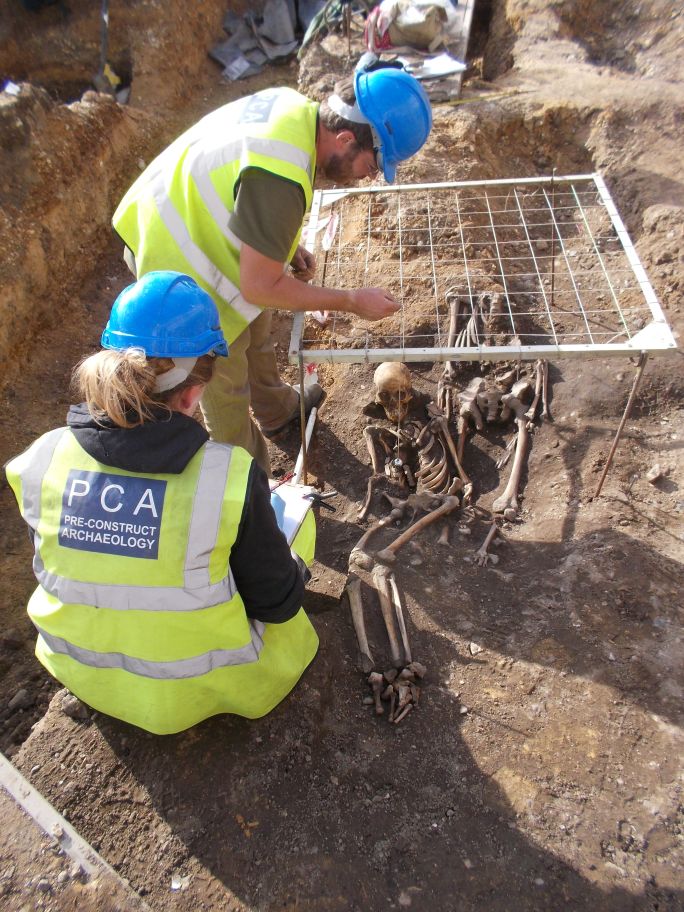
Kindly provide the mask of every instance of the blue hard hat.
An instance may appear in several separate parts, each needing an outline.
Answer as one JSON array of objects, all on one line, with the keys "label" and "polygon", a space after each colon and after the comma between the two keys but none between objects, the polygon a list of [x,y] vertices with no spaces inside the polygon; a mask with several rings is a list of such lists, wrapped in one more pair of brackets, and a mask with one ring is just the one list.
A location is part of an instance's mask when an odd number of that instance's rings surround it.
[{"label": "blue hard hat", "polygon": [[221,329],[218,311],[213,299],[190,277],[174,271],[151,271],[122,291],[114,302],[108,323],[102,334],[101,343],[105,349],[140,348],[149,357],[197,357],[209,353],[227,357],[228,347]]},{"label": "blue hard hat", "polygon": [[427,139],[432,126],[431,106],[427,95],[421,83],[403,69],[389,68],[368,70],[356,69],[354,83],[356,100],[360,110],[369,122],[375,143],[376,158],[387,182],[394,182],[397,164],[415,154],[423,145]]}]

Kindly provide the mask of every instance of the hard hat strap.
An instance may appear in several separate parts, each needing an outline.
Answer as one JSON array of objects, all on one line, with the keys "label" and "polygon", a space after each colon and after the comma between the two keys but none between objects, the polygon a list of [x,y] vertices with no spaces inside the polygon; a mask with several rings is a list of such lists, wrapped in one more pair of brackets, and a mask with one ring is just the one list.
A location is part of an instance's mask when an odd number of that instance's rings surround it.
[{"label": "hard hat strap", "polygon": [[332,111],[345,119],[353,123],[366,124],[371,123],[360,110],[357,103],[350,105],[342,100],[336,93],[327,98],[327,103]]},{"label": "hard hat strap", "polygon": [[177,357],[172,359],[174,364],[173,368],[157,376],[154,391],[157,392],[164,392],[173,389],[185,380],[192,371],[198,359],[195,357]]}]

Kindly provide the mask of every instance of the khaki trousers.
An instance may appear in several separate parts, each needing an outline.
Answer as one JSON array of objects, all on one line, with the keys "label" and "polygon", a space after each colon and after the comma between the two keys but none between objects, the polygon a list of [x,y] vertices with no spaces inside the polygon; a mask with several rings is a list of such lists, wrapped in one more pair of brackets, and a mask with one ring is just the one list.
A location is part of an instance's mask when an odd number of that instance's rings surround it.
[{"label": "khaki trousers", "polygon": [[[206,427],[214,441],[240,446],[247,450],[270,477],[270,460],[266,442],[250,412],[250,404],[254,416],[266,432],[278,429],[299,413],[299,397],[296,391],[280,377],[272,338],[272,311],[264,310],[229,346],[229,357],[216,357],[213,379],[205,390],[200,404]],[[137,277],[135,258],[129,248],[124,248],[124,260],[132,274]]]},{"label": "khaki trousers", "polygon": [[277,430],[299,412],[299,396],[295,390],[281,379],[277,365],[271,329],[273,312],[265,309],[229,346],[229,356],[216,358],[214,376],[205,390],[200,404],[207,429],[214,440],[240,446],[247,450],[270,476],[270,462],[266,442],[250,412],[250,404],[254,416],[265,431]]}]

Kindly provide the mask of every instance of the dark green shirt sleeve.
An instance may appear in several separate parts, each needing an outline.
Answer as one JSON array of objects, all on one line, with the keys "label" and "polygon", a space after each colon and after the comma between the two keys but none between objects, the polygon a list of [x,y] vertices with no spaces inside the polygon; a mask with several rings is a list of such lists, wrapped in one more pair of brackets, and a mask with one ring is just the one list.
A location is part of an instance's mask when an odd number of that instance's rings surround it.
[{"label": "dark green shirt sleeve", "polygon": [[305,198],[301,187],[295,183],[258,168],[248,168],[242,173],[234,210],[227,225],[240,240],[268,258],[284,263],[288,261],[289,252],[302,225],[306,210]]}]

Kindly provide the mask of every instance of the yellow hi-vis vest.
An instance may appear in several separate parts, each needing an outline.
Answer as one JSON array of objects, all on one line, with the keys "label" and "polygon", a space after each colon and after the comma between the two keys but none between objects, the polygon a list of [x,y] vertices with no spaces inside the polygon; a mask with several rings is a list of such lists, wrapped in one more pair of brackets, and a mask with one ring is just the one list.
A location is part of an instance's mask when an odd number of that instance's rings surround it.
[{"label": "yellow hi-vis vest", "polygon": [[[34,569],[39,585],[29,601],[28,612],[38,631],[36,655],[48,672],[93,708],[158,734],[177,733],[216,713],[233,713],[250,718],[262,717],[288,694],[316,653],[318,638],[303,609],[284,624],[268,624],[248,619],[228,563],[242,514],[251,458],[244,450],[208,441],[193,457],[182,474],[137,474],[99,464],[82,449],[70,429],[61,428],[43,435],[28,450],[8,463],[6,472],[22,514],[34,533]],[[312,559],[315,525],[310,510],[298,535],[303,560]]]},{"label": "yellow hi-vis vest", "polygon": [[[216,109],[179,137],[148,166],[124,196],[113,217],[114,228],[134,254],[138,278],[151,270],[174,270],[190,275],[214,298],[221,316],[221,326],[230,344],[260,312],[260,308],[246,301],[240,292],[239,265],[241,242],[228,227],[242,170],[249,167],[259,168],[292,181],[303,189],[307,211],[311,205],[316,155],[316,124],[319,106],[290,88],[268,89]],[[294,255],[301,235],[300,231],[289,253],[288,262]]]}]

